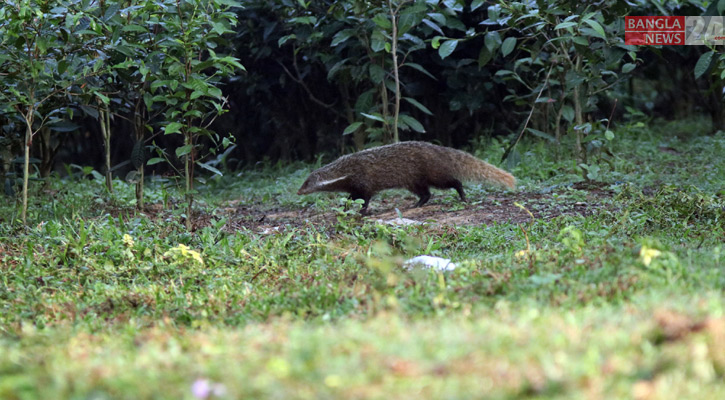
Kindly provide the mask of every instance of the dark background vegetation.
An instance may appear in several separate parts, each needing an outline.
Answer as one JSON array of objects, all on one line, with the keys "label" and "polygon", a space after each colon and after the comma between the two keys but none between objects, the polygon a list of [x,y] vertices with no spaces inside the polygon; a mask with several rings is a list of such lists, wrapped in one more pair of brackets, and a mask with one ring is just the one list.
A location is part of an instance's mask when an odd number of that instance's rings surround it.
[{"label": "dark background vegetation", "polygon": [[[394,93],[392,56],[380,44],[391,42],[390,29],[375,18],[389,18],[390,7],[398,9],[398,24],[409,29],[400,37],[398,51],[401,95],[417,101],[418,105],[402,100],[400,112],[415,121],[401,124],[400,140],[422,140],[460,148],[489,137],[503,137],[510,142],[522,129],[533,107],[528,133],[555,144],[565,143],[583,161],[586,157],[576,143],[566,141],[585,123],[583,134],[603,134],[610,125],[634,119],[679,118],[701,113],[712,118],[712,132],[724,127],[719,59],[710,56],[696,79],[695,66],[711,49],[704,46],[624,47],[623,18],[628,15],[717,15],[719,2],[707,2],[579,1],[536,1],[501,3],[494,1],[452,1],[432,2],[247,0],[236,11],[238,21],[223,50],[238,58],[247,70],[223,78],[219,85],[228,100],[228,111],[211,126],[219,135],[230,135],[237,146],[226,155],[226,167],[236,168],[264,161],[312,160],[323,152],[327,160],[339,154],[390,141]],[[71,120],[80,128],[72,130],[51,128],[50,135],[34,140],[31,152],[37,165],[42,176],[54,171],[64,175],[62,165],[75,164],[103,170],[103,143],[96,119],[77,110]],[[113,171],[122,176],[132,168],[131,157],[135,143],[132,108],[113,109],[112,165],[126,164]],[[15,168],[7,162],[21,157],[23,125],[16,114],[0,112],[3,170]],[[149,155],[156,147],[167,151],[174,163],[173,149],[183,144],[178,136],[161,134],[144,140]],[[149,119],[148,130],[158,134],[164,114]],[[169,164],[161,163],[146,168],[162,173],[170,171]],[[598,23],[606,36],[602,38],[585,19]],[[202,139],[199,154],[217,145]],[[457,45],[446,55],[441,50],[449,40]],[[579,90],[581,113],[576,110],[575,90]],[[579,56],[585,65],[577,70],[572,63]],[[502,45],[509,37],[516,40],[512,48]],[[43,140],[52,142],[54,151],[49,154]],[[358,121],[362,125],[343,134],[347,128]],[[368,118],[364,114],[382,116],[385,120]],[[569,20],[574,25],[556,29]]]}]

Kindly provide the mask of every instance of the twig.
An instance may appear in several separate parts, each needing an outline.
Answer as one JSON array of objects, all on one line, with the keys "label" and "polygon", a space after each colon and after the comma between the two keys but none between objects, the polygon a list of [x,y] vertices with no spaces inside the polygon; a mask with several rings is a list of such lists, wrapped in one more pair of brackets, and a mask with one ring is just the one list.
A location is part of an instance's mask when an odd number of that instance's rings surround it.
[{"label": "twig", "polygon": [[552,65],[549,70],[547,74],[544,82],[533,104],[530,112],[520,133],[514,142],[511,144],[502,157],[502,161],[506,159],[512,150],[515,146],[520,140],[523,136],[532,116],[535,109],[536,102],[537,102],[544,90],[548,84],[549,77],[553,69],[554,65]]},{"label": "twig", "polygon": [[312,92],[300,76],[299,71],[297,64],[296,55],[293,55],[293,63],[297,76],[293,75],[285,65],[281,61],[277,60],[277,62],[283,69],[292,80],[300,85],[305,91],[308,95],[311,100],[316,103],[326,108],[331,110],[337,114],[341,116],[333,107],[336,103],[327,104],[317,98]]}]

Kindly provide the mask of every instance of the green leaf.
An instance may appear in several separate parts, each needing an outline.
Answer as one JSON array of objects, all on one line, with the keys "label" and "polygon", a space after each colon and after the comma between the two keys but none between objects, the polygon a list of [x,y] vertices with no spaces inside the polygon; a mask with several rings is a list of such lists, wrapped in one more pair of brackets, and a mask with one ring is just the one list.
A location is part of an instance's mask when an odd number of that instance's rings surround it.
[{"label": "green leaf", "polygon": [[221,5],[223,5],[231,7],[243,7],[242,4],[236,1],[232,0],[214,0],[216,4]]},{"label": "green leaf", "polygon": [[502,42],[501,38],[498,32],[494,31],[489,31],[486,35],[484,39],[485,46],[487,47],[489,51],[493,53],[501,44]]},{"label": "green leaf", "polygon": [[485,46],[483,46],[479,54],[478,60],[478,64],[479,68],[481,68],[485,66],[492,58],[493,57],[493,53]]},{"label": "green leaf", "polygon": [[61,120],[62,121],[48,125],[48,126],[52,131],[61,132],[72,132],[77,130],[81,127],[80,126],[69,121],[65,121]]},{"label": "green leaf", "polygon": [[605,40],[606,40],[606,36],[605,32],[603,28],[597,21],[589,19],[586,19],[582,21],[587,24],[592,27],[592,28],[597,34],[597,36]]},{"label": "green leaf", "polygon": [[246,70],[242,64],[240,63],[238,58],[230,56],[226,56],[219,59],[219,61],[226,63],[234,67],[242,70]]},{"label": "green leaf", "polygon": [[444,5],[453,11],[458,12],[459,12],[463,11],[464,1],[458,0],[443,0]]},{"label": "green leaf", "polygon": [[171,134],[180,132],[180,128],[181,129],[183,125],[181,123],[177,122],[170,122],[165,128],[165,134]]},{"label": "green leaf", "polygon": [[89,106],[87,105],[80,104],[79,106],[84,113],[95,119],[99,119],[99,114],[97,109]]},{"label": "green leaf", "polygon": [[363,113],[359,113],[363,116],[369,119],[370,119],[381,122],[386,123],[385,119],[378,113],[371,114]]},{"label": "green leaf", "polygon": [[426,107],[415,99],[408,97],[403,97],[404,101],[405,100],[423,112],[429,115],[433,115],[433,113]]},{"label": "green leaf", "polygon": [[503,56],[505,57],[512,52],[515,47],[517,40],[515,37],[509,37],[504,40],[504,41],[501,47],[501,51]]},{"label": "green leaf", "polygon": [[108,97],[101,93],[97,92],[93,93],[105,104],[107,105],[110,103],[110,99]]},{"label": "green leaf", "polygon": [[157,80],[152,83],[151,82],[150,88],[152,92],[154,92],[160,87],[162,87],[166,85],[167,81],[161,80]]},{"label": "green leaf", "polygon": [[156,157],[148,160],[149,161],[145,164],[148,166],[154,165],[165,161],[165,159],[163,158]]},{"label": "green leaf", "polygon": [[278,40],[278,47],[280,47],[288,41],[292,39],[296,39],[296,35],[295,34],[291,34],[289,35],[283,36],[279,39]]},{"label": "green leaf", "polygon": [[107,22],[116,15],[120,8],[120,7],[119,3],[113,3],[108,6],[105,13],[104,14],[103,20]]},{"label": "green leaf", "polygon": [[385,38],[382,33],[378,30],[374,30],[371,36],[371,49],[375,52],[379,52],[385,48]]},{"label": "green leaf", "polygon": [[130,24],[128,25],[124,25],[122,29],[122,31],[127,32],[138,32],[147,33],[148,31],[145,27],[138,25],[134,24]]},{"label": "green leaf", "polygon": [[589,46],[589,42],[586,36],[574,36],[572,39],[575,44],[578,44],[584,46]]},{"label": "green leaf", "polygon": [[455,40],[448,40],[442,43],[438,51],[441,58],[442,59],[444,59],[450,55],[455,49],[457,47],[458,41],[458,40],[453,39]]},{"label": "green leaf", "polygon": [[542,131],[531,128],[527,128],[526,130],[535,136],[545,139],[551,142],[555,142],[555,137],[549,134]]},{"label": "green leaf", "polygon": [[356,31],[353,29],[346,29],[340,31],[334,35],[331,44],[332,47],[336,46],[345,41],[355,34]]},{"label": "green leaf", "polygon": [[571,106],[567,105],[563,105],[565,106],[562,106],[562,115],[565,120],[569,122],[572,122],[575,116],[575,114],[574,110]]},{"label": "green leaf", "polygon": [[328,72],[327,79],[330,80],[334,77],[336,73],[342,69],[349,60],[349,58],[347,58],[339,61],[329,68]]},{"label": "green leaf", "polygon": [[144,103],[149,111],[150,111],[152,107],[154,102],[154,98],[153,97],[149,92],[145,92],[143,95]]},{"label": "green leaf", "polygon": [[216,168],[212,166],[207,163],[203,163],[197,162],[197,165],[219,176],[223,176],[222,172]]},{"label": "green leaf", "polygon": [[201,79],[194,78],[190,78],[188,82],[183,84],[184,87],[188,88],[193,90],[202,92],[204,95],[208,90],[208,88],[212,86],[207,82]]},{"label": "green leaf", "polygon": [[404,114],[400,114],[399,116],[399,120],[417,132],[421,133],[425,133],[425,130],[422,124],[414,118],[408,115]]},{"label": "green leaf", "polygon": [[438,79],[429,72],[422,66],[421,65],[416,63],[407,62],[401,66],[405,66],[410,67],[419,71],[423,73],[431,78],[435,80],[437,80]]},{"label": "green leaf", "polygon": [[429,13],[428,15],[430,18],[438,23],[438,25],[445,25],[446,23],[446,16],[441,13]]},{"label": "green leaf", "polygon": [[473,0],[473,2],[471,4],[471,11],[475,11],[476,9],[480,7],[484,4],[485,0]]},{"label": "green leaf", "polygon": [[218,99],[221,99],[223,94],[221,89],[211,86],[213,87],[209,87],[208,90],[207,95],[214,97]]},{"label": "green leaf", "polygon": [[372,21],[381,28],[384,29],[389,30],[392,28],[392,24],[390,20],[387,15],[382,13],[378,13],[373,17]]},{"label": "green leaf", "polygon": [[434,36],[431,42],[432,49],[438,49],[440,46],[440,40],[444,38],[440,36]]},{"label": "green leaf", "polygon": [[631,63],[627,63],[622,66],[622,73],[628,73],[635,69],[636,65],[637,64]]},{"label": "green leaf", "polygon": [[317,18],[314,16],[301,16],[303,17],[298,17],[292,18],[288,21],[295,24],[304,25],[315,25],[317,22]]},{"label": "green leaf", "polygon": [[440,27],[435,23],[427,19],[423,19],[422,22],[429,27],[437,32],[442,35],[444,35],[444,33]]},{"label": "green leaf", "polygon": [[175,149],[175,153],[178,158],[182,158],[181,157],[190,153],[192,149],[192,145],[185,145]]},{"label": "green leaf", "polygon": [[607,129],[605,133],[605,137],[608,141],[612,141],[615,137],[614,132],[608,129]]},{"label": "green leaf", "polygon": [[228,30],[225,24],[218,22],[212,22],[212,30],[217,33],[217,34],[222,35],[227,32],[231,32],[232,31]]},{"label": "green leaf", "polygon": [[371,63],[369,66],[369,72],[371,81],[375,84],[378,84],[382,82],[385,76],[385,70],[380,66],[376,64]]},{"label": "green leaf", "polygon": [[347,127],[346,127],[344,131],[343,130],[343,135],[347,135],[352,133],[356,131],[362,124],[362,122],[354,122]]},{"label": "green leaf", "polygon": [[694,69],[694,73],[695,79],[700,78],[708,69],[711,63],[712,59],[715,54],[715,51],[712,51],[702,54],[698,60]]},{"label": "green leaf", "polygon": [[562,22],[557,25],[556,25],[554,29],[558,30],[559,29],[563,29],[575,26],[577,25],[577,23],[570,21],[565,21],[567,22]]},{"label": "green leaf", "polygon": [[398,38],[404,35],[419,23],[420,21],[419,17],[414,13],[404,13],[399,17],[398,22]]}]

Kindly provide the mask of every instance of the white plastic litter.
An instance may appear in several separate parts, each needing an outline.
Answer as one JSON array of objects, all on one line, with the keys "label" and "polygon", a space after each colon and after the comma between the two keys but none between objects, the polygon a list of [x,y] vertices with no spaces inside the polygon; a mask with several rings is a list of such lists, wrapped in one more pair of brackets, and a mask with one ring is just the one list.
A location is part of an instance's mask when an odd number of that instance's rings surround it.
[{"label": "white plastic litter", "polygon": [[417,266],[422,268],[429,269],[433,269],[437,271],[451,271],[455,269],[456,265],[449,260],[451,259],[447,259],[425,255],[417,256],[408,260],[403,264],[405,268],[409,269],[409,270]]},{"label": "white plastic litter", "polygon": [[380,224],[393,225],[391,226],[408,225],[418,225],[423,223],[423,222],[405,218],[398,218],[400,217],[388,220],[377,219],[379,220],[375,221]]}]

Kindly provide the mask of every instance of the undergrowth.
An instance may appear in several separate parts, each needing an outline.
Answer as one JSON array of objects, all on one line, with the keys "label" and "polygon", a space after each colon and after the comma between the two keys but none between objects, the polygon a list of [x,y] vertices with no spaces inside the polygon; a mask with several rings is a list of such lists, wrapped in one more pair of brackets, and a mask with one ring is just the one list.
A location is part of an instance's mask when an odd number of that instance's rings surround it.
[{"label": "undergrowth", "polygon": [[[0,204],[0,398],[440,398],[594,397],[599,398],[715,398],[723,396],[725,326],[722,289],[725,285],[725,134],[695,136],[679,125],[647,129],[640,126],[621,127],[610,146],[615,157],[601,164],[596,211],[587,215],[567,214],[520,223],[501,221],[489,225],[457,226],[434,223],[394,226],[363,218],[338,203],[339,195],[296,196],[295,191],[312,168],[302,164],[245,171],[208,182],[199,192],[199,215],[206,218],[194,233],[186,231],[175,201],[179,194],[171,182],[151,180],[147,194],[151,206],[143,212],[134,211],[133,186],[116,180],[114,196],[107,195],[98,179],[54,179],[34,193],[28,228],[18,226],[15,204]],[[574,185],[582,180],[582,169],[543,145],[523,141],[519,153],[526,155],[512,170],[520,182],[522,191],[555,208],[590,201],[588,190]],[[246,207],[336,214],[328,223],[301,222],[267,231],[229,228],[237,209]],[[404,260],[423,254],[451,259],[458,267],[448,273],[403,266]],[[476,154],[495,162],[502,145],[494,141]],[[456,203],[455,195],[437,197],[438,204]],[[472,187],[472,197],[493,189]]]}]

